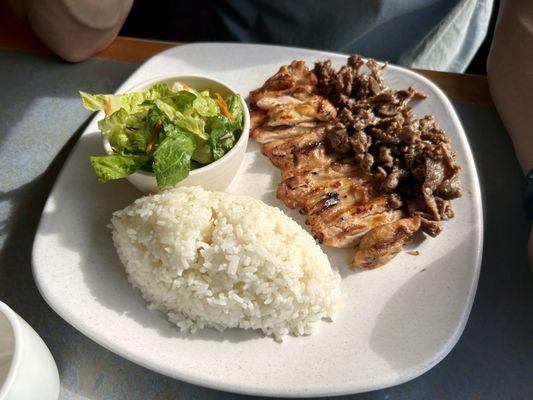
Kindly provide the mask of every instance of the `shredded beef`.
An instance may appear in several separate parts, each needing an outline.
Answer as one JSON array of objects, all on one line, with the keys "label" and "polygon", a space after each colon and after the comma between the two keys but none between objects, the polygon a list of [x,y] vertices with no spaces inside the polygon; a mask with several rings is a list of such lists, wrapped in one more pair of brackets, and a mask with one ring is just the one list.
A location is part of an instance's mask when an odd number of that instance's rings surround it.
[{"label": "shredded beef", "polygon": [[341,154],[346,153],[350,151],[352,147],[350,143],[350,138],[347,130],[344,124],[339,123],[329,129],[327,135],[328,140],[332,148],[337,152]]},{"label": "shredded beef", "polygon": [[390,200],[398,209],[401,205],[409,215],[421,215],[422,229],[431,236],[437,236],[441,230],[439,222],[454,217],[449,200],[462,196],[459,175],[460,168],[451,147],[449,137],[431,115],[416,119],[409,104],[414,100],[422,100],[427,97],[412,87],[400,90],[387,88],[380,72],[386,67],[371,59],[366,61],[356,53],[348,58],[347,64],[335,71],[330,61],[316,62],[313,73],[317,76],[319,93],[327,98],[338,110],[338,119],[326,130],[330,150],[346,157],[351,157],[363,170],[372,175],[381,183],[381,190],[390,194]]}]

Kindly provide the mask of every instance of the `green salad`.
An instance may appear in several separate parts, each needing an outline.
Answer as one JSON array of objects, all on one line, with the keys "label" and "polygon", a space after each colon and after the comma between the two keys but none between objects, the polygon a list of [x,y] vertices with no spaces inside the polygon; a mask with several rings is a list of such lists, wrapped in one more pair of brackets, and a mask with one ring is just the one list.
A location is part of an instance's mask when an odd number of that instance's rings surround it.
[{"label": "green salad", "polygon": [[232,95],[224,99],[216,92],[212,98],[208,90],[197,91],[177,82],[172,88],[167,83],[157,83],[145,91],[114,95],[80,93],[84,107],[90,111],[105,110],[106,117],[98,122],[99,128],[112,147],[113,154],[104,156],[94,156],[89,159],[99,182],[123,178],[139,170],[154,173],[159,188],[172,186],[187,177],[190,170],[202,167],[222,157],[235,145],[243,130],[243,111],[240,95]]}]

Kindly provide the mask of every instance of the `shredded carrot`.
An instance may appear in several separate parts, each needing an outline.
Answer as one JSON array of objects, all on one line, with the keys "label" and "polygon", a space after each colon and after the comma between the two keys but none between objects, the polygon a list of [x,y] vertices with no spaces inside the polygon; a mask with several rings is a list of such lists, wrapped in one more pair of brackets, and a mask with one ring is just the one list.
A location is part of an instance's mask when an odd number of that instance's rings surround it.
[{"label": "shredded carrot", "polygon": [[105,115],[108,116],[111,112],[111,104],[110,97],[106,97],[106,102]]},{"label": "shredded carrot", "polygon": [[215,92],[214,97],[215,95],[215,101],[219,107],[223,115],[225,115],[229,120],[233,119],[233,117],[228,108],[227,104],[220,94]]},{"label": "shredded carrot", "polygon": [[147,146],[146,148],[146,152],[148,153],[152,152],[153,148],[157,138],[159,130],[160,130],[162,124],[162,120],[158,120],[154,128],[150,141]]}]

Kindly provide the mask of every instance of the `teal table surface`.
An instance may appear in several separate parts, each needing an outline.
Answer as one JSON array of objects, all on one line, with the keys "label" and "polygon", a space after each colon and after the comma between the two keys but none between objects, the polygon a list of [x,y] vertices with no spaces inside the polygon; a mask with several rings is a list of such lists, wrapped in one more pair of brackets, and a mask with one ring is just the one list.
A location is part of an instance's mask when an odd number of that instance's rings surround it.
[{"label": "teal table surface", "polygon": [[[170,379],[125,360],[96,344],[71,327],[49,308],[37,290],[31,272],[31,250],[40,214],[56,177],[73,145],[87,123],[90,113],[81,107],[77,91],[112,92],[136,69],[136,65],[109,61],[91,60],[78,64],[66,64],[52,57],[4,51],[0,51],[0,287],[0,299],[5,302],[34,327],[48,345],[58,365],[61,382],[60,399],[242,399],[246,396],[223,393]],[[485,221],[485,238],[482,269],[474,305],[463,335],[451,353],[440,363],[421,377],[398,386],[369,393],[343,397],[353,399],[533,399],[533,279],[527,263],[526,246],[529,225],[522,210],[521,195],[522,175],[513,153],[511,143],[495,109],[491,107],[454,103],[473,149],[480,177],[484,203]]]}]

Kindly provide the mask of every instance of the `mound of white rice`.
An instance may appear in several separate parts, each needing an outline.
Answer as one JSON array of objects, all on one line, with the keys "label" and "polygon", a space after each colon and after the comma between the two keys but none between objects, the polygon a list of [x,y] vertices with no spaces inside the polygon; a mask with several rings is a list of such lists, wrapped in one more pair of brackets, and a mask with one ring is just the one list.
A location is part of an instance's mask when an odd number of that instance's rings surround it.
[{"label": "mound of white rice", "polygon": [[337,271],[332,269],[326,256],[311,236],[294,221],[279,210],[249,197],[207,191],[199,187],[171,189],[158,194],[140,198],[123,210],[114,213],[111,221],[115,246],[132,285],[138,288],[151,306],[168,314],[168,318],[182,330],[191,331],[204,327],[258,329],[279,339],[286,334],[302,335],[312,333],[314,323],[324,318],[331,319],[340,303],[340,277]]}]

